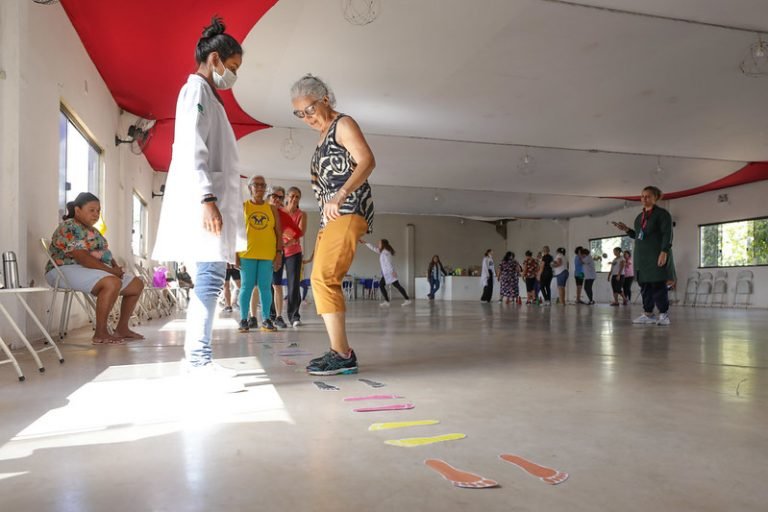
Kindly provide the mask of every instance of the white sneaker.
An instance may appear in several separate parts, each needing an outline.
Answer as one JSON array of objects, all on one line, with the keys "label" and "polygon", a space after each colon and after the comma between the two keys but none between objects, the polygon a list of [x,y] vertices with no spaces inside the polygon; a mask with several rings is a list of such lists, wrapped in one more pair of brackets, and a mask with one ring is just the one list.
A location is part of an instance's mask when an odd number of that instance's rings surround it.
[{"label": "white sneaker", "polygon": [[385,301],[379,304],[380,307],[389,307],[390,305],[390,303]]},{"label": "white sneaker", "polygon": [[211,362],[202,366],[193,366],[183,359],[182,363],[185,375],[203,375],[201,376],[215,375],[221,377],[227,377],[229,378],[237,376],[238,372],[234,369],[225,367],[216,362]]},{"label": "white sneaker", "polygon": [[657,323],[657,318],[653,315],[651,314],[650,316],[645,314],[645,313],[633,320],[632,324],[653,324]]},{"label": "white sneaker", "polygon": [[670,325],[670,321],[669,317],[667,313],[661,313],[656,324],[660,326],[666,326]]},{"label": "white sneaker", "polygon": [[410,304],[411,304],[411,300],[406,300],[401,304],[401,308],[402,306],[406,306]]},{"label": "white sneaker", "polygon": [[295,320],[292,322],[292,326],[295,328],[298,327],[302,324],[300,320]]},{"label": "white sneaker", "polygon": [[186,376],[192,386],[202,392],[223,393],[237,393],[247,391],[243,384],[237,380],[232,378],[236,373],[234,370],[228,369],[214,363],[196,367],[189,366],[187,371]]}]

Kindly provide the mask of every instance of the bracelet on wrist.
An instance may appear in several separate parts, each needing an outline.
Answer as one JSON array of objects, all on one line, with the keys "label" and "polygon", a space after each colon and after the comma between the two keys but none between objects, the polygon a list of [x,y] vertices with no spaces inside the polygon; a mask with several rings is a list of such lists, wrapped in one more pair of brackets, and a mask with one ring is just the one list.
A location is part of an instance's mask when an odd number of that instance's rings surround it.
[{"label": "bracelet on wrist", "polygon": [[204,197],[201,201],[201,203],[205,203],[216,202],[218,201],[218,198],[214,195]]}]

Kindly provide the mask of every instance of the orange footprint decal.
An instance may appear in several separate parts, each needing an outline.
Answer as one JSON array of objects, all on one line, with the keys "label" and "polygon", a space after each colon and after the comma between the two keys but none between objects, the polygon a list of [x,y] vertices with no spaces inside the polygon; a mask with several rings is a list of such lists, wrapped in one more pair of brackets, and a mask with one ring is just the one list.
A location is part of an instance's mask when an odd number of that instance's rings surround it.
[{"label": "orange footprint decal", "polygon": [[455,486],[462,488],[470,488],[475,489],[496,487],[500,486],[497,482],[472,473],[459,470],[446,462],[438,459],[428,459],[423,463],[441,474],[445,479],[450,481]]},{"label": "orange footprint decal", "polygon": [[568,473],[559,471],[554,469],[539,465],[518,456],[509,454],[503,454],[499,456],[503,460],[519,467],[528,473],[538,478],[544,482],[551,485],[556,485],[563,482],[568,479],[569,475]]}]

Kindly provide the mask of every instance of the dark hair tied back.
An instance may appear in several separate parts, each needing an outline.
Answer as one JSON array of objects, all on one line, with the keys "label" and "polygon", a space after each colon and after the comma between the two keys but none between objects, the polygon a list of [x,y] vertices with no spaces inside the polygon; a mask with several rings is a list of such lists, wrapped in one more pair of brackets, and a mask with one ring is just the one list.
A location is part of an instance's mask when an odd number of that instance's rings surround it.
[{"label": "dark hair tied back", "polygon": [[99,198],[93,194],[88,192],[81,192],[75,199],[74,201],[71,201],[66,204],[67,213],[63,216],[63,220],[73,219],[75,215],[75,208],[82,208],[86,204],[94,201],[99,202]]},{"label": "dark hair tied back", "polygon": [[222,18],[214,15],[211,20],[211,25],[204,28],[202,35],[197,44],[195,54],[196,61],[199,65],[206,61],[209,55],[213,52],[217,52],[221,60],[224,61],[236,54],[242,55],[243,51],[241,45],[230,35],[225,33],[225,28]]}]

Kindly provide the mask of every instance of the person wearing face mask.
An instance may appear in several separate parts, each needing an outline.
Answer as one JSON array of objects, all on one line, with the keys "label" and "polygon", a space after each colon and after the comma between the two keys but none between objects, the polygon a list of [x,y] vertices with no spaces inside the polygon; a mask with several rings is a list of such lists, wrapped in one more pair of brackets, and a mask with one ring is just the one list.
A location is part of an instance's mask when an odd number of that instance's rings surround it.
[{"label": "person wearing face mask", "polygon": [[219,90],[230,89],[235,83],[237,71],[242,63],[243,50],[238,42],[226,32],[222,18],[214,17],[197,42],[195,53],[197,68],[181,89],[177,102],[172,158],[168,174],[153,259],[161,261],[186,261],[196,284],[187,311],[185,343],[185,356],[189,374],[224,378],[234,376],[236,372],[221,367],[212,362],[211,336],[217,298],[224,285],[227,263],[235,264],[235,254],[246,249],[236,138],[226,114]]}]

